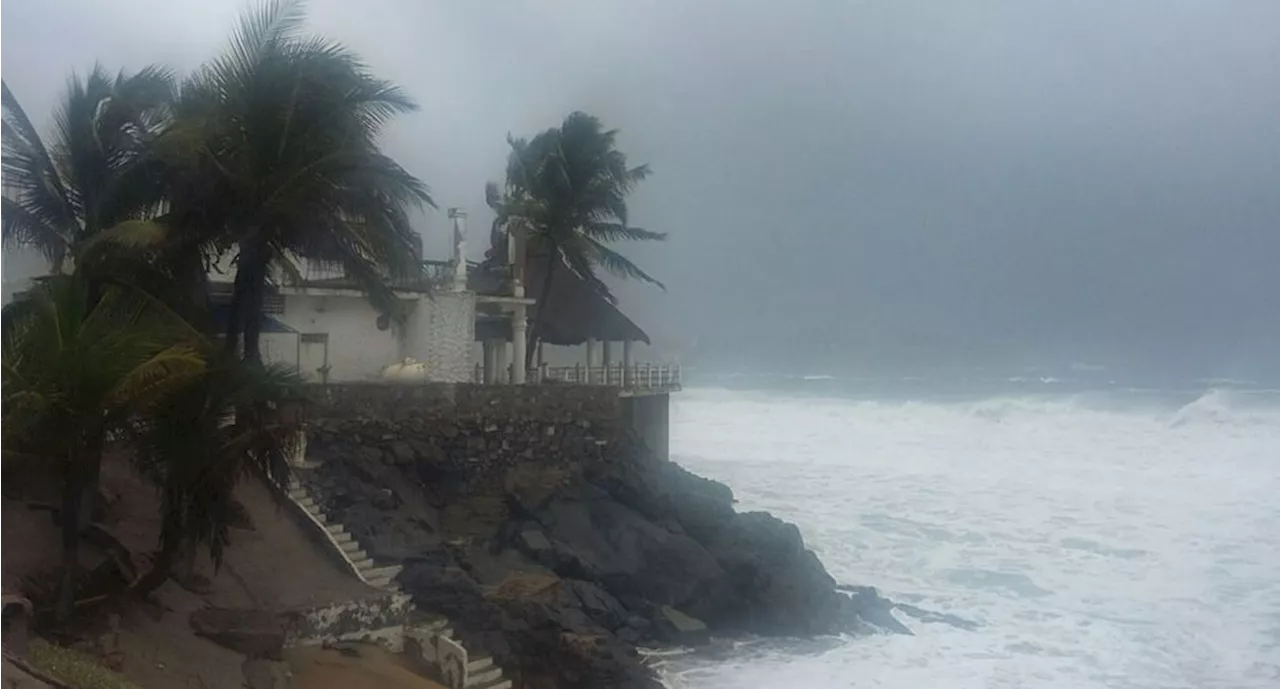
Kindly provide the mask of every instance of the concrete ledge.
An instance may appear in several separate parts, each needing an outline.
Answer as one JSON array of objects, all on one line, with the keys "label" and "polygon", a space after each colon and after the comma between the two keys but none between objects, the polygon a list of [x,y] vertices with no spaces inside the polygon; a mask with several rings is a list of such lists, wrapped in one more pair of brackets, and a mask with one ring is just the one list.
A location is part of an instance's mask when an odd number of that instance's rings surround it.
[{"label": "concrete ledge", "polygon": [[317,645],[341,641],[371,641],[397,653],[403,651],[404,627],[414,609],[409,595],[389,593],[358,600],[327,605],[290,613],[286,624],[285,647]]}]

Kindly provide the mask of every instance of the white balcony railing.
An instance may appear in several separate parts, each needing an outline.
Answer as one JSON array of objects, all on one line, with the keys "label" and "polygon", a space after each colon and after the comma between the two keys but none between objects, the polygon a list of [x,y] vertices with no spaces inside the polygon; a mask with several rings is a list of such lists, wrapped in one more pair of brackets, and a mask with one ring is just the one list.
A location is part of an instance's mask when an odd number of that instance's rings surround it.
[{"label": "white balcony railing", "polygon": [[627,367],[620,364],[589,367],[583,366],[545,367],[541,370],[535,370],[535,382],[615,386],[627,389],[647,390],[679,389],[681,385],[681,369],[679,365],[641,363]]},{"label": "white balcony railing", "polygon": [[[625,366],[619,364],[589,367],[582,365],[552,367],[546,366],[536,367],[528,372],[527,379],[530,384],[601,385],[637,391],[678,391],[682,385],[681,367],[677,364],[658,364],[642,363]],[[481,383],[484,379],[482,366],[476,365],[474,382]],[[499,375],[499,383],[505,383],[511,379],[509,367],[505,376]]]}]

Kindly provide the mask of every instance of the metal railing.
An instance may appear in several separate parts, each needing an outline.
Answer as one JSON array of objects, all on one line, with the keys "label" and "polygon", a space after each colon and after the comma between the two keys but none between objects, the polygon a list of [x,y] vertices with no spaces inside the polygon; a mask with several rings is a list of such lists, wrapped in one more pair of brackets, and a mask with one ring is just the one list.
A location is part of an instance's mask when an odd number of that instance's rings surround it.
[{"label": "metal railing", "polygon": [[[529,370],[526,375],[528,384],[603,385],[638,391],[680,390],[682,382],[681,366],[677,364],[660,364],[643,363],[626,366],[619,364],[589,367],[583,365],[551,367],[545,365]],[[484,373],[482,365],[476,363],[472,382],[484,383]],[[509,365],[498,377],[496,384],[506,384],[512,379]]]},{"label": "metal railing", "polygon": [[598,385],[612,386],[627,389],[678,389],[681,384],[681,370],[679,365],[642,363],[632,365],[628,367],[621,364],[589,367],[581,365],[560,367],[545,367],[535,371],[535,382]]}]

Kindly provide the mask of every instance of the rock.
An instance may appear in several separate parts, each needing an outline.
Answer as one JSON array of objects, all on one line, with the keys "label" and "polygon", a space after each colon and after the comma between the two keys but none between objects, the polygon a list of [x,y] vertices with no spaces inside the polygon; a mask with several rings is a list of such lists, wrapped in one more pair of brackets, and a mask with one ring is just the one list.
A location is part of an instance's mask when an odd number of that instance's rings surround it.
[{"label": "rock", "polygon": [[623,625],[623,621],[628,615],[626,608],[613,596],[599,586],[590,582],[570,579],[564,582],[565,590],[582,609],[593,621],[607,629],[613,630]]},{"label": "rock", "polygon": [[528,529],[521,532],[520,536],[521,542],[526,549],[536,552],[551,550],[551,544],[542,532],[534,529]]},{"label": "rock", "polygon": [[31,618],[33,614],[31,604],[26,598],[12,594],[0,594],[0,648],[21,658],[27,656],[27,643],[31,636]]},{"label": "rock", "polygon": [[606,500],[571,502],[557,500],[537,515],[554,545],[554,570],[562,576],[599,582],[612,593],[633,593],[659,603],[681,604],[695,597],[699,592],[711,590],[713,583],[725,576],[722,568],[700,544],[688,537],[671,533],[647,520],[641,515],[621,504]]},{"label": "rock", "polygon": [[412,446],[407,442],[400,440],[390,442],[389,450],[396,464],[411,464],[415,459],[417,454]]},{"label": "rock", "polygon": [[473,546],[456,550],[461,562],[471,576],[484,586],[493,586],[501,584],[513,574],[534,574],[544,578],[559,579],[552,571],[527,558],[517,550],[505,549],[495,553],[487,547]]},{"label": "rock", "polygon": [[243,610],[210,607],[195,611],[190,616],[190,624],[195,633],[210,639],[220,645],[244,654],[252,658],[265,658],[280,661],[285,639],[285,627],[282,620],[273,612],[258,610]]},{"label": "rock", "polygon": [[467,536],[488,539],[494,537],[507,519],[509,514],[505,501],[499,497],[487,497],[483,496],[463,499],[446,505],[442,511],[441,524],[443,532],[450,537]]},{"label": "rock", "polygon": [[670,606],[661,606],[660,611],[661,626],[669,642],[686,646],[704,645],[710,641],[709,631],[705,623],[682,612]]},{"label": "rock", "polygon": [[549,574],[516,571],[509,573],[490,595],[495,600],[530,600],[546,602],[554,601],[560,591],[561,582],[560,578]]},{"label": "rock", "polygon": [[[376,559],[406,565],[396,580],[421,608],[449,616],[457,636],[474,656],[488,652],[518,685],[529,689],[617,687],[656,689],[659,685],[635,651],[635,644],[702,644],[715,634],[805,635],[892,629],[891,602],[870,593],[844,596],[793,526],[764,513],[738,514],[731,489],[652,456],[641,439],[600,413],[618,402],[616,392],[597,386],[460,386],[327,386],[329,419],[320,413],[311,442],[316,456],[331,459],[314,470],[318,497]],[[269,629],[239,629],[239,646],[253,646]]]},{"label": "rock", "polygon": [[288,663],[281,661],[274,661],[262,659],[248,659],[242,665],[242,673],[244,677],[246,686],[250,689],[289,689],[292,685],[292,675]]}]

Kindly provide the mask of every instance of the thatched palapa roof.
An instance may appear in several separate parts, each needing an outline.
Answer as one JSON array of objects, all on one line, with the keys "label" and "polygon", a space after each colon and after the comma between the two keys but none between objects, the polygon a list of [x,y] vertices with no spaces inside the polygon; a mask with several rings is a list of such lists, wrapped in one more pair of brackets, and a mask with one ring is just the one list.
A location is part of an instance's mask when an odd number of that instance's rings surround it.
[{"label": "thatched palapa roof", "polygon": [[[601,341],[633,341],[650,343],[648,335],[613,304],[611,297],[573,271],[561,258],[555,270],[546,304],[538,303],[531,307],[530,319],[537,318],[538,309],[549,308],[540,333],[540,341],[554,345],[578,346],[591,338]],[[469,276],[470,289],[482,295],[510,296],[510,267],[506,259],[505,240],[490,251],[486,258]],[[545,253],[530,252],[525,263],[525,295],[535,300],[540,297],[547,263]],[[509,318],[482,318],[477,321],[476,339],[498,338],[510,339]]]}]

